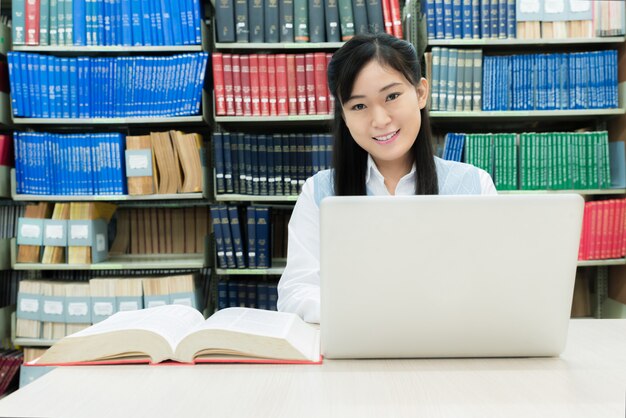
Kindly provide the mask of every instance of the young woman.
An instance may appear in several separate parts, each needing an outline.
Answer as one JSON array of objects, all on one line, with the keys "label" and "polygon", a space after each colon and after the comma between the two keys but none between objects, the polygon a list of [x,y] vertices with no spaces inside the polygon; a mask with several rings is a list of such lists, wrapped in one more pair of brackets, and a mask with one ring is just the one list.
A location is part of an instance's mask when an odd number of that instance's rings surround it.
[{"label": "young woman", "polygon": [[307,180],[295,206],[288,228],[288,252],[287,265],[278,285],[278,310],[297,313],[306,321],[319,323],[320,308],[319,243],[319,204],[324,197],[334,195],[497,194],[489,174],[471,165],[443,160],[434,156],[431,140],[430,126],[426,104],[429,92],[428,82],[421,75],[419,63],[414,47],[410,43],[385,34],[355,36],[334,54],[328,68],[328,80],[330,91],[335,99],[334,122],[333,169],[320,172]]}]

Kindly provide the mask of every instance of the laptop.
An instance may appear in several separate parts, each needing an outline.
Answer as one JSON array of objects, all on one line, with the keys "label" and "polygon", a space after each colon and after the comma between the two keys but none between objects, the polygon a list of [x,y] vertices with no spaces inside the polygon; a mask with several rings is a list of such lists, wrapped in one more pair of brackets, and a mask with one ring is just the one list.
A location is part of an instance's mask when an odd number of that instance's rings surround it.
[{"label": "laptop", "polygon": [[406,358],[558,356],[565,347],[571,308],[583,214],[584,202],[580,195],[570,194],[536,195],[462,196],[391,196],[329,197],[321,202],[321,348],[325,358]]}]

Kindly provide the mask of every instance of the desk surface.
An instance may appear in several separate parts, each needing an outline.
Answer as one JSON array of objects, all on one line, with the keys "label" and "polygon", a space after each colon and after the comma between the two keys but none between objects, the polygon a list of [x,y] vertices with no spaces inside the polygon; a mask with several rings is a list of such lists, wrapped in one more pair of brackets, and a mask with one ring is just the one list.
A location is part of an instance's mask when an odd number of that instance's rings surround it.
[{"label": "desk surface", "polygon": [[608,418],[625,416],[626,392],[626,320],[585,320],[571,321],[566,351],[558,358],[486,359],[359,360],[325,361],[323,365],[210,365],[188,366],[103,366],[58,368],[0,401],[0,416],[71,417],[121,416],[146,417],[236,416],[247,417],[481,417],[597,417]]}]

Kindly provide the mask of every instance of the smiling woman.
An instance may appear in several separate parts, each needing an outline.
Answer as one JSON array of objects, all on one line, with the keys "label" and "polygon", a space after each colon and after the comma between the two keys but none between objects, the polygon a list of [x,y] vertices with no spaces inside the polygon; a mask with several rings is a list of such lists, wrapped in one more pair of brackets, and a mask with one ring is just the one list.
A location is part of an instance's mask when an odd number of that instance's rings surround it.
[{"label": "smiling woman", "polygon": [[473,194],[497,194],[492,180],[486,172],[470,165],[438,159],[433,153],[428,112],[426,105],[429,89],[427,80],[422,78],[418,58],[414,48],[410,43],[386,34],[356,35],[334,54],[328,68],[329,89],[335,99],[334,120],[333,168],[318,173],[306,182],[296,204],[289,224],[287,265],[278,285],[278,310],[297,313],[307,322],[319,322],[320,308],[319,265],[320,243],[319,206],[322,199],[327,196],[376,195]]}]

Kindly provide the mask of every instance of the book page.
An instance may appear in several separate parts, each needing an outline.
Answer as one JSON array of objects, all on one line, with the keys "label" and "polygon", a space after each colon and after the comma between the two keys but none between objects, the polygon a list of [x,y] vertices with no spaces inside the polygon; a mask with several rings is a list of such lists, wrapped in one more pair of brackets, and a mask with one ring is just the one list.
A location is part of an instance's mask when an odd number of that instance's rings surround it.
[{"label": "book page", "polygon": [[246,308],[228,308],[218,311],[210,317],[202,324],[195,329],[195,331],[203,329],[216,329],[232,331],[255,335],[279,338],[285,338],[292,322],[292,314],[280,312]]},{"label": "book page", "polygon": [[83,330],[69,336],[66,338],[83,337],[116,331],[140,329],[153,332],[160,335],[165,338],[173,349],[178,343],[188,332],[204,322],[204,318],[202,314],[194,308],[182,305],[166,305],[147,309],[132,311],[125,311],[117,313],[103,321]]}]

